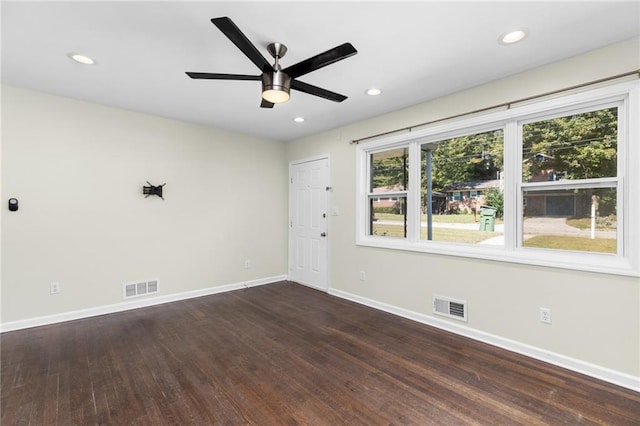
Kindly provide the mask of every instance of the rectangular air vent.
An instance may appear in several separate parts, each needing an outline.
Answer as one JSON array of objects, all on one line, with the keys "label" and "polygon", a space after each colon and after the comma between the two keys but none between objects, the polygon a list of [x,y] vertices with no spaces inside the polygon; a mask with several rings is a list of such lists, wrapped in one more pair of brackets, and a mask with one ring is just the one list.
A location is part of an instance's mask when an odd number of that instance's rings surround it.
[{"label": "rectangular air vent", "polygon": [[467,302],[446,297],[434,295],[433,302],[433,312],[436,314],[459,320],[463,321],[467,321]]},{"label": "rectangular air vent", "polygon": [[123,283],[123,299],[142,296],[159,292],[159,279],[153,279],[153,280],[137,282]]}]

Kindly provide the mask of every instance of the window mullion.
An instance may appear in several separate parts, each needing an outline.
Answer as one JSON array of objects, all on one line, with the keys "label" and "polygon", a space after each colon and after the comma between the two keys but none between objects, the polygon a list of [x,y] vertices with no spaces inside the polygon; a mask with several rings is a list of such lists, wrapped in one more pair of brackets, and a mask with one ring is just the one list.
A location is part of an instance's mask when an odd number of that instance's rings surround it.
[{"label": "window mullion", "polygon": [[[636,221],[631,222],[630,211],[638,212],[640,208],[638,197],[630,195],[628,183],[630,179],[638,183],[638,167],[632,167],[638,163],[629,160],[638,157],[638,143],[630,144],[628,138],[632,135],[638,135],[638,120],[629,120],[630,117],[637,117],[640,107],[640,101],[637,90],[630,92],[628,97],[620,104],[618,118],[618,159],[617,164],[618,176],[617,197],[618,227],[617,232],[618,244],[617,249],[619,253],[630,258],[635,265],[637,270],[640,263],[640,249],[638,241],[638,225]],[[636,253],[635,259],[630,257],[630,253]],[[636,177],[632,178],[635,173]]]},{"label": "window mullion", "polygon": [[522,140],[522,127],[515,121],[510,121],[505,125],[504,134],[504,175],[502,181],[504,185],[504,210],[503,214],[504,232],[504,246],[506,250],[514,250],[517,246],[522,232],[522,228],[520,219],[523,213],[522,206],[523,202],[520,187],[522,171],[522,156],[521,152]]},{"label": "window mullion", "polygon": [[420,200],[420,166],[421,162],[420,153],[420,145],[416,142],[409,144],[409,177],[407,197],[407,240],[413,243],[420,241],[420,223],[421,219]]}]

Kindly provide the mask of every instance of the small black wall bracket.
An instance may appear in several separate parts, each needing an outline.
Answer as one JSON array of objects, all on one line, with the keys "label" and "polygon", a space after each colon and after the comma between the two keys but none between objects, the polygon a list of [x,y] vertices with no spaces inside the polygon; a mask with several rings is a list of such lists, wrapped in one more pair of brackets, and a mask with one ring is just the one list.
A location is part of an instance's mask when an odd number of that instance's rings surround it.
[{"label": "small black wall bracket", "polygon": [[145,196],[145,198],[147,198],[151,195],[155,195],[163,199],[164,201],[163,194],[163,188],[166,184],[167,183],[163,183],[162,185],[155,186],[151,184],[151,183],[147,181],[148,186],[143,186],[143,193]]}]

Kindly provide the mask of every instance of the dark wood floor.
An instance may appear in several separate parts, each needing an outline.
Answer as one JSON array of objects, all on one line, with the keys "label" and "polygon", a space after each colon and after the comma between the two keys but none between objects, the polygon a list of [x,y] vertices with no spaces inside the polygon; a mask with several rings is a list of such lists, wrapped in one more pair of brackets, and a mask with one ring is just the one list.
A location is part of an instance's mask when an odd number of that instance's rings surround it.
[{"label": "dark wood floor", "polygon": [[146,424],[254,424],[258,425],[291,424],[335,425],[346,424],[418,424],[422,425],[479,424],[487,425],[582,424],[640,425],[640,394],[622,388],[324,294],[292,283],[285,282],[116,314],[2,334],[1,341],[1,425]]}]

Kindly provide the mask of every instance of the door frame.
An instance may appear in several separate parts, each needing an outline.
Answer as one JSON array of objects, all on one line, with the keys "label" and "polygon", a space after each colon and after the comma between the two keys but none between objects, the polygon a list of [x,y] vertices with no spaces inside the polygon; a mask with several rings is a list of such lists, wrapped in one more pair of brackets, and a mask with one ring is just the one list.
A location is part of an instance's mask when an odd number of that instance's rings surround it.
[{"label": "door frame", "polygon": [[[288,175],[288,185],[289,189],[288,194],[288,251],[287,274],[288,281],[291,279],[291,272],[293,265],[293,237],[292,228],[293,214],[292,195],[293,187],[292,183],[293,175],[293,167],[300,164],[323,160],[327,160],[328,165],[327,176],[327,186],[331,188],[331,163],[330,154],[327,153],[290,161]],[[329,250],[330,224],[330,215],[329,213],[330,199],[329,195],[331,190],[327,191],[326,204],[327,220],[326,225],[327,231],[327,243],[325,247],[325,266],[326,270],[325,273],[326,279],[323,287],[319,287],[308,285],[304,283],[300,283],[314,289],[326,292],[328,293],[330,288],[330,273]]]}]

